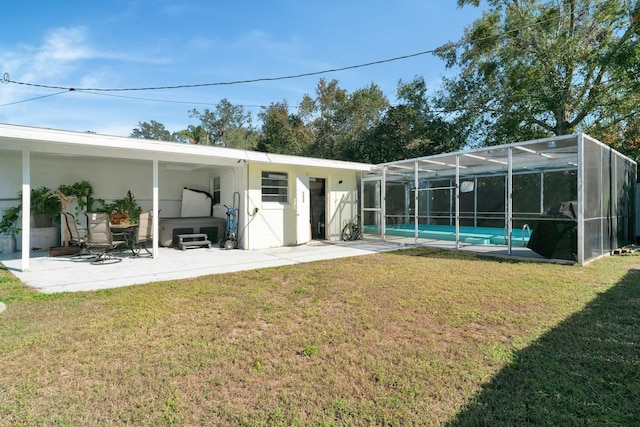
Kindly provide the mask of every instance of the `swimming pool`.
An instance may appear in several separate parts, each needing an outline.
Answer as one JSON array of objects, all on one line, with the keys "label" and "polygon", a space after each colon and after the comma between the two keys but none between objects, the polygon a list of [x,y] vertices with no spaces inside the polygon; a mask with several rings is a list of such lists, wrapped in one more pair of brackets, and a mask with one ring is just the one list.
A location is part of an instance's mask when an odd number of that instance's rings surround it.
[{"label": "swimming pool", "polygon": [[[486,245],[492,244],[497,245],[507,245],[506,229],[501,228],[459,226],[459,240],[464,243]],[[454,241],[456,240],[456,230],[455,226],[443,225],[424,225],[422,224],[418,226],[418,238]],[[394,236],[410,238],[415,238],[415,226],[412,224],[400,224],[398,225],[387,225],[384,233],[388,236]],[[524,232],[524,240],[523,237],[523,229],[512,229],[512,246],[522,246],[526,247],[532,232],[528,227]],[[376,233],[376,227],[374,226],[364,226],[365,233]]]}]

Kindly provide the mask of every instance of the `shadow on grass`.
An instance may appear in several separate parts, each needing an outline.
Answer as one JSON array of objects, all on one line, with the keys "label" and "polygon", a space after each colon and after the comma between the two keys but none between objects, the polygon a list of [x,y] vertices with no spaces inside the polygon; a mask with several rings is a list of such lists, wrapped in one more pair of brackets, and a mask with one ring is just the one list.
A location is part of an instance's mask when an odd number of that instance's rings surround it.
[{"label": "shadow on grass", "polygon": [[640,424],[640,270],[631,270],[620,282],[587,305],[584,310],[571,316],[530,346],[516,353],[512,362],[498,373],[465,407],[448,426],[469,426],[586,425],[630,426]]}]

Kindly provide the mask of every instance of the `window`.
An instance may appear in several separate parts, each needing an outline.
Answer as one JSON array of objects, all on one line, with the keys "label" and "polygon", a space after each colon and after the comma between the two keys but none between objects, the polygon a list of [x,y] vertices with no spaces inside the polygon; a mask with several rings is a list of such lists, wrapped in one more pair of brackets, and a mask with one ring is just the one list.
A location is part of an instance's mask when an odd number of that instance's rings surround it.
[{"label": "window", "polygon": [[212,193],[213,199],[213,204],[215,205],[220,204],[221,198],[220,199],[221,191],[220,192],[221,184],[221,178],[219,177],[214,177],[213,180],[213,195]]},{"label": "window", "polygon": [[276,172],[262,171],[262,202],[269,202],[288,203],[288,173]]}]

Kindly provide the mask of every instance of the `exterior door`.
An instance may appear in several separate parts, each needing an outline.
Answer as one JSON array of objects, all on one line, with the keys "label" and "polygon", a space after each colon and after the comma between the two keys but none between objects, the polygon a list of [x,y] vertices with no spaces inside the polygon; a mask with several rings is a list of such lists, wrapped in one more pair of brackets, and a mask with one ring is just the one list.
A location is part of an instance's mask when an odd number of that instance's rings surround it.
[{"label": "exterior door", "polygon": [[363,233],[375,236],[376,235],[383,236],[384,228],[382,219],[383,215],[382,210],[382,180],[376,177],[363,180],[361,188],[362,193],[361,198],[363,202],[362,207],[362,219]]},{"label": "exterior door", "polygon": [[296,177],[296,201],[297,227],[296,240],[297,244],[303,244],[309,242],[311,239],[311,231],[310,214],[311,210],[309,186],[309,177],[300,175]]}]

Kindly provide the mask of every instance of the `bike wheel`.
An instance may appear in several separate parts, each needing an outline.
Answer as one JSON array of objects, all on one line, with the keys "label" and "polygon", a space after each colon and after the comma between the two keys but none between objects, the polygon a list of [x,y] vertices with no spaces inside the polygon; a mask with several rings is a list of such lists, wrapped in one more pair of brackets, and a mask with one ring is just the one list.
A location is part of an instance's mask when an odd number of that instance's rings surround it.
[{"label": "bike wheel", "polygon": [[353,228],[351,223],[347,223],[349,224],[346,224],[342,231],[341,236],[342,240],[344,241],[348,241],[353,239]]}]

